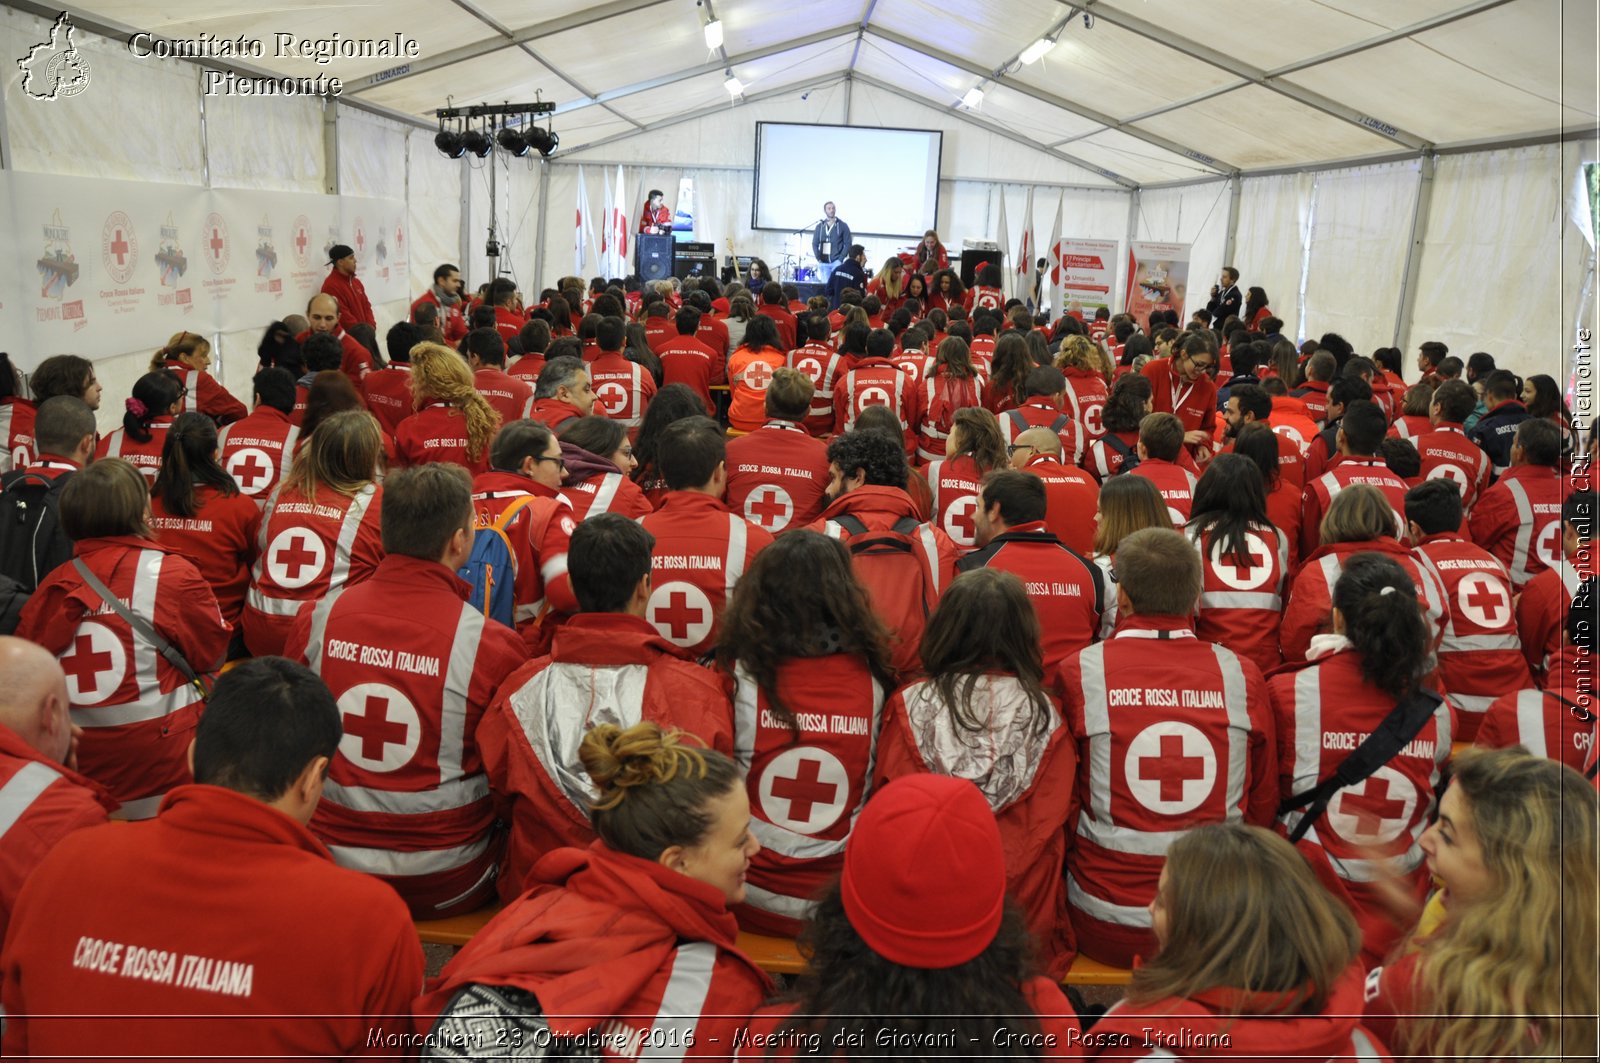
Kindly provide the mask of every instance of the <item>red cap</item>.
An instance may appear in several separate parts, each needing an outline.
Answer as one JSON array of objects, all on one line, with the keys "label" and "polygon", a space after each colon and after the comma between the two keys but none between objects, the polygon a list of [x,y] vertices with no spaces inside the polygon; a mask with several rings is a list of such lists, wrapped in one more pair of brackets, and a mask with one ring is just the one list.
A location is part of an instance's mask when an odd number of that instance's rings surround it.
[{"label": "red cap", "polygon": [[937,774],[915,774],[890,782],[870,799],[853,828],[846,849],[841,885],[843,907],[854,929],[873,950],[890,961],[912,967],[935,969],[957,966],[976,958],[994,939],[1002,922],[1006,885],[1003,845],[993,813],[982,793],[970,781]]}]

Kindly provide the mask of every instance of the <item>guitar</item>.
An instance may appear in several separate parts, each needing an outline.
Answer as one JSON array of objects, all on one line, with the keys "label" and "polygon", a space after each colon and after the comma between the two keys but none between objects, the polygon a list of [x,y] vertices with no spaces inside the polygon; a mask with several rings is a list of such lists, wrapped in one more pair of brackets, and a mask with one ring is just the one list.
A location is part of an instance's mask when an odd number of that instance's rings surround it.
[{"label": "guitar", "polygon": [[740,269],[738,257],[735,251],[734,243],[730,235],[725,242],[726,250],[731,261],[734,274],[736,280],[744,281]]}]

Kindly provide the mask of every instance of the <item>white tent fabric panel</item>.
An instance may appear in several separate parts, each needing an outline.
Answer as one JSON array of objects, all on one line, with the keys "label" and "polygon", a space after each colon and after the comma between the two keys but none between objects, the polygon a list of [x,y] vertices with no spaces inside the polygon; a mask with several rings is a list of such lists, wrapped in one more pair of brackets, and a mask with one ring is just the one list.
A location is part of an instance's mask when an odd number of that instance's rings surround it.
[{"label": "white tent fabric panel", "polygon": [[323,134],[323,103],[315,97],[279,98],[220,95],[205,99],[206,150],[211,186],[317,193],[326,189]]},{"label": "white tent fabric panel", "polygon": [[402,79],[383,82],[360,94],[362,100],[408,113],[430,115],[434,109],[445,106],[447,97],[453,97],[457,103],[533,99],[537,92],[552,100],[569,97],[573,90],[548,69],[518,48],[508,47],[475,58],[470,62],[437,68]]},{"label": "white tent fabric panel", "polygon": [[[200,71],[191,64],[155,64],[133,58],[123,43],[78,30],[73,39],[90,66],[91,90],[41,106],[25,97],[17,64],[11,62],[5,82],[5,120],[12,156],[5,164],[18,170],[105,178],[200,185],[204,182],[201,126],[197,100]],[[24,57],[31,46],[51,40],[52,22],[7,7],[3,17],[10,34],[8,56]]]},{"label": "white tent fabric panel", "polygon": [[1403,346],[1409,352],[1424,340],[1443,340],[1454,353],[1489,352],[1504,366],[1520,373],[1555,372],[1572,341],[1565,311],[1573,301],[1567,292],[1580,284],[1589,248],[1570,225],[1566,201],[1575,154],[1557,143],[1501,152],[1445,156],[1438,160],[1411,328]]},{"label": "white tent fabric panel", "polygon": [[927,98],[928,106],[935,108],[946,108],[954,106],[976,82],[976,78],[957,68],[919,54],[892,42],[872,36],[863,37],[856,61],[856,70],[883,82]]},{"label": "white tent fabric panel", "polygon": [[1306,276],[1304,330],[1309,337],[1332,331],[1343,336],[1362,354],[1392,343],[1419,178],[1419,164],[1412,162],[1332,171],[1317,175],[1309,261]]},{"label": "white tent fabric panel", "polygon": [[[844,90],[842,82],[812,90],[807,101],[797,95],[724,109],[698,119],[562,157],[566,161],[608,161],[634,163],[750,167],[754,154],[754,126],[757,121],[816,123],[841,123],[844,119]],[[573,132],[572,143],[580,143],[580,133]]]},{"label": "white tent fabric panel", "polygon": [[[725,50],[730,56],[777,45],[798,35],[859,22],[862,14],[861,0],[811,0],[804,5],[802,18],[797,18],[797,7],[788,0],[740,0],[736,3],[717,3],[716,13],[724,28]],[[699,56],[707,58],[703,49]]]},{"label": "white tent fabric panel", "polygon": [[[672,73],[689,65],[684,59],[697,53],[699,63],[714,58],[705,50],[695,0],[670,0],[633,15],[595,22],[531,42],[530,47],[563,74],[592,93],[620,82],[640,82]],[[510,25],[522,26],[540,22],[519,11],[508,15]],[[564,86],[558,99],[570,98],[574,93]],[[674,89],[661,94],[676,97]]]},{"label": "white tent fabric panel", "polygon": [[727,106],[731,111],[735,103],[724,86],[725,75],[720,72],[703,75],[675,84],[670,93],[643,93],[625,98],[612,105],[617,111],[636,122],[647,125],[660,120],[714,106]]},{"label": "white tent fabric panel", "polygon": [[1178,188],[1145,190],[1141,193],[1135,239],[1145,241],[1191,243],[1188,289],[1184,312],[1204,307],[1205,297],[1220,271],[1226,242],[1229,192],[1228,181],[1218,181]]},{"label": "white tent fabric panel", "polygon": [[408,209],[410,288],[412,296],[419,295],[431,285],[433,267],[446,262],[460,266],[461,177],[464,165],[461,161],[447,159],[434,149],[430,139],[414,135],[408,142]]},{"label": "white tent fabric panel", "polygon": [[1313,174],[1293,173],[1246,179],[1242,182],[1236,245],[1232,264],[1240,270],[1242,285],[1262,287],[1267,293],[1271,309],[1284,323],[1284,336],[1300,336],[1301,309],[1299,292],[1310,227],[1310,209]]},{"label": "white tent fabric panel", "polygon": [[637,124],[600,107],[591,107],[554,116],[548,125],[559,137],[561,150],[569,152],[584,145],[638,132],[640,128]]},{"label": "white tent fabric panel", "polygon": [[1022,135],[1043,143],[1051,143],[1097,132],[1105,128],[1101,124],[1066,111],[1005,86],[1004,82],[986,89],[982,112],[985,118],[1004,125]]},{"label": "white tent fabric panel", "polygon": [[404,200],[406,193],[406,170],[400,163],[406,158],[406,140],[410,131],[398,123],[349,108],[340,108],[338,116],[339,130],[339,187],[342,194]]},{"label": "white tent fabric panel", "polygon": [[1348,122],[1311,109],[1269,89],[1252,85],[1136,123],[1139,127],[1226,159],[1238,167],[1268,167],[1292,164],[1311,156],[1333,159],[1367,156],[1395,149],[1395,143]]},{"label": "white tent fabric panel", "polygon": [[1215,175],[1213,171],[1194,161],[1165,150],[1119,130],[1106,129],[1089,137],[1061,145],[1060,150],[1143,183],[1190,180],[1199,177]]},{"label": "white tent fabric panel", "polygon": [[1062,5],[1048,0],[1007,0],[1002,9],[989,5],[952,3],[935,0],[879,0],[871,10],[872,24],[948,51],[958,42],[961,54],[991,69],[1014,56],[1068,13]]}]

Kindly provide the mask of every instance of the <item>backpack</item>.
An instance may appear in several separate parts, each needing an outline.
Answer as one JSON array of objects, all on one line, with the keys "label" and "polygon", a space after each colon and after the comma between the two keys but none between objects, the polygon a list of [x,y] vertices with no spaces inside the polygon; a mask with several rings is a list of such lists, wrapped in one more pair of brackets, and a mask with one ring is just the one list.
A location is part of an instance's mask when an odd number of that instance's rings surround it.
[{"label": "backpack", "polygon": [[458,575],[472,586],[469,603],[489,618],[513,628],[515,624],[515,597],[516,555],[505,529],[534,499],[534,495],[516,498],[493,522],[475,521],[472,551],[466,563],[458,571]]},{"label": "backpack", "polygon": [[30,594],[57,567],[72,559],[74,543],[61,528],[59,521],[59,495],[74,473],[65,471],[53,479],[36,473],[13,471],[0,478],[0,573],[16,581]]},{"label": "backpack", "polygon": [[1141,461],[1135,448],[1131,448],[1113,433],[1108,432],[1101,438],[1104,443],[1122,456],[1121,473],[1127,473],[1138,467]]},{"label": "backpack", "polygon": [[903,517],[888,531],[871,531],[855,516],[844,513],[831,521],[850,535],[845,544],[850,553],[855,576],[867,592],[874,611],[892,631],[891,650],[893,668],[902,673],[917,666],[921,638],[927,620],[937,602],[941,590],[937,584],[937,558],[928,558],[919,533],[924,526],[913,517]]}]

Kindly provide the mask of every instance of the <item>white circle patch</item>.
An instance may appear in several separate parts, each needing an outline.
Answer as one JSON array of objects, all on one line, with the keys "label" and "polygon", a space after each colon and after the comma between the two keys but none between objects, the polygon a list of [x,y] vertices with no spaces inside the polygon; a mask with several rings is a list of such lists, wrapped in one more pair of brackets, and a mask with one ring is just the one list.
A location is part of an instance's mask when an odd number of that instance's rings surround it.
[{"label": "white circle patch", "polygon": [[127,653],[119,636],[103,624],[85,620],[79,626],[66,651],[58,660],[68,679],[70,700],[76,705],[92,706],[102,703],[119,689],[127,672]]},{"label": "white circle patch", "polygon": [[227,458],[226,465],[227,470],[237,483],[242,493],[249,496],[257,496],[272,482],[277,468],[270,454],[258,448],[246,447],[236,451]]},{"label": "white circle patch", "polygon": [[1478,627],[1486,629],[1497,629],[1503,627],[1511,617],[1511,596],[1502,581],[1489,573],[1475,572],[1463,578],[1457,588],[1457,606],[1462,616]]},{"label": "white circle patch", "polygon": [[1327,816],[1330,824],[1340,838],[1355,844],[1380,845],[1395,841],[1410,822],[1417,800],[1416,787],[1394,768],[1383,766],[1366,779],[1352,786],[1338,790],[1328,805]]},{"label": "white circle patch", "polygon": [[849,797],[849,777],[842,763],[826,749],[802,746],[784,751],[768,764],[760,779],[759,798],[767,819],[775,825],[802,834],[815,834],[831,828],[844,813]]},{"label": "white circle patch", "polygon": [[375,773],[388,773],[404,766],[411,761],[420,743],[422,727],[418,712],[402,692],[383,683],[363,683],[350,688],[338,700],[344,731],[339,748],[342,755],[357,767]]},{"label": "white circle patch", "polygon": [[958,546],[969,547],[976,545],[976,515],[979,499],[977,495],[967,495],[953,502],[946,510],[942,523],[945,531]]},{"label": "white circle patch", "polygon": [[792,497],[780,486],[768,483],[747,495],[743,508],[744,517],[768,531],[775,532],[786,528],[793,516],[794,508]]},{"label": "white circle patch", "polygon": [[1273,550],[1259,534],[1251,532],[1245,534],[1248,556],[1248,568],[1237,564],[1238,559],[1233,552],[1224,553],[1220,539],[1213,538],[1211,546],[1212,571],[1229,588],[1246,591],[1259,589],[1266,585],[1273,575],[1275,558]]},{"label": "white circle patch", "polygon": [[276,585],[286,589],[296,589],[307,586],[319,578],[327,562],[327,550],[320,537],[305,528],[290,528],[274,537],[267,549],[267,570]]},{"label": "white circle patch", "polygon": [[1200,730],[1187,723],[1168,720],[1150,724],[1130,742],[1125,755],[1124,772],[1129,790],[1138,802],[1151,811],[1165,815],[1183,814],[1199,807],[1213,792],[1217,774],[1216,755],[1211,742]]},{"label": "white circle patch", "polygon": [[700,588],[688,582],[674,581],[654,585],[647,607],[647,616],[663,637],[681,647],[697,646],[709,636],[714,622],[714,612],[710,600]]}]

